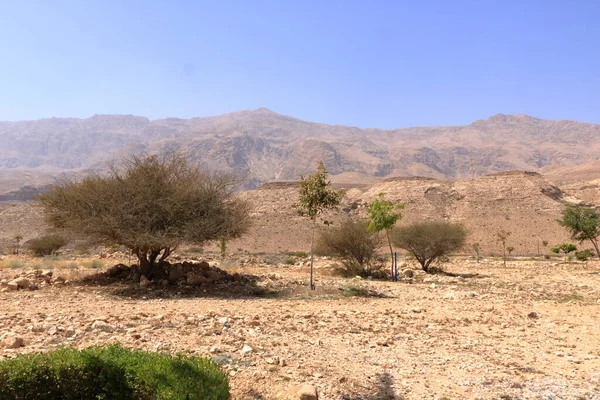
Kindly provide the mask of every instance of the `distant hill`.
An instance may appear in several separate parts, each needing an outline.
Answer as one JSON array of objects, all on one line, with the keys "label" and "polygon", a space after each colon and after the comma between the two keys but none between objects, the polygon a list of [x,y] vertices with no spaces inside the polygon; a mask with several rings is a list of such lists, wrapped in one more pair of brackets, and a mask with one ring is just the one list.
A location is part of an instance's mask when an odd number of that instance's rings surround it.
[{"label": "distant hill", "polygon": [[[312,170],[318,160],[323,160],[333,175],[342,175],[339,180],[346,182],[349,177],[371,183],[378,179],[396,176],[425,176],[443,180],[454,180],[510,170],[538,170],[542,168],[582,164],[598,160],[600,148],[600,125],[568,121],[549,121],[522,115],[498,115],[463,126],[406,128],[393,130],[363,129],[339,125],[328,125],[304,121],[263,109],[236,112],[213,117],[184,119],[171,118],[151,121],[147,118],[128,115],[96,115],[87,119],[55,118],[18,122],[0,122],[0,189],[5,191],[26,184],[47,184],[52,177],[65,172],[74,173],[105,168],[106,160],[133,153],[163,151],[167,149],[182,149],[210,168],[233,171],[246,179],[246,189],[274,180],[294,180]],[[34,177],[19,186],[20,177]]]}]

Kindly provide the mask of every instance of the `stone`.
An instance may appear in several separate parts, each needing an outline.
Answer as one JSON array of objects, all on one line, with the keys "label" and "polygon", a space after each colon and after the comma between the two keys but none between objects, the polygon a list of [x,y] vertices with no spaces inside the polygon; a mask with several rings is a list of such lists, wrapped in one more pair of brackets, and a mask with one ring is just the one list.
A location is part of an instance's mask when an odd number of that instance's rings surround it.
[{"label": "stone", "polygon": [[535,312],[531,312],[526,316],[530,319],[539,319],[539,314]]},{"label": "stone", "polygon": [[241,351],[242,354],[248,354],[254,351],[255,350],[251,347],[247,345],[244,345]]},{"label": "stone", "polygon": [[208,280],[204,276],[200,275],[197,274],[193,272],[189,272],[186,277],[186,282],[190,285],[199,285],[207,282]]},{"label": "stone", "polygon": [[218,353],[220,352],[220,348],[216,346],[212,346],[211,348],[210,346],[209,352],[212,353]]},{"label": "stone", "polygon": [[15,291],[19,288],[17,283],[12,281],[7,283],[7,289],[10,291]]},{"label": "stone", "polygon": [[95,320],[97,321],[94,321],[91,327],[95,330],[99,330],[105,332],[112,332],[115,328],[104,321],[100,320]]},{"label": "stone", "polygon": [[200,269],[205,270],[209,270],[210,268],[209,262],[203,261],[197,264],[197,265]]},{"label": "stone", "polygon": [[18,289],[29,289],[31,285],[31,283],[29,279],[25,277],[21,277],[14,279],[8,283],[9,287],[12,285],[16,284]]},{"label": "stone", "polygon": [[307,385],[302,385],[297,392],[297,398],[300,400],[318,400],[318,395],[317,390],[314,386],[305,384]]},{"label": "stone", "polygon": [[150,285],[151,285],[152,282],[145,276],[143,275],[141,275],[139,282],[139,283],[141,287],[146,287]]},{"label": "stone", "polygon": [[405,269],[402,271],[402,275],[406,277],[410,278],[414,277],[414,270],[410,269]]},{"label": "stone", "polygon": [[24,342],[23,338],[15,334],[9,332],[0,336],[0,346],[6,349],[16,349],[21,347],[24,346]]}]

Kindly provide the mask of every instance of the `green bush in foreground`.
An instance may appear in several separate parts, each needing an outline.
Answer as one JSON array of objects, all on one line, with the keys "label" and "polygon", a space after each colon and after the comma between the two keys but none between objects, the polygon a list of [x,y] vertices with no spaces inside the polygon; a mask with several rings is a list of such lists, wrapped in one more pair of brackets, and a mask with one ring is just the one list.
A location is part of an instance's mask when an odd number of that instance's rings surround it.
[{"label": "green bush in foreground", "polygon": [[83,350],[63,349],[48,353],[21,355],[16,358],[0,362],[0,399],[7,400],[35,399],[40,400],[79,400],[84,399],[113,400],[201,400],[224,400],[229,398],[229,389],[226,375],[210,360],[196,357],[173,356],[162,354],[128,350],[117,345],[104,347],[92,347]]}]

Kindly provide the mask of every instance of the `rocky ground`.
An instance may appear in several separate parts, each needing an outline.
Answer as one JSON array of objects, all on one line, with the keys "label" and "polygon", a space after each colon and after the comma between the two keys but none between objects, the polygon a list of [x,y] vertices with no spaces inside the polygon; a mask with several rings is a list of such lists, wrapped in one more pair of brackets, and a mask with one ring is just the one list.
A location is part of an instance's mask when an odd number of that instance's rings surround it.
[{"label": "rocky ground", "polygon": [[[0,290],[0,359],[21,353],[43,351],[66,345],[82,347],[113,342],[150,351],[180,352],[211,357],[229,373],[234,399],[301,399],[300,386],[305,391],[315,389],[322,399],[600,399],[600,264],[595,262],[562,264],[555,261],[511,261],[505,269],[499,261],[484,260],[480,265],[471,260],[454,261],[444,267],[455,276],[406,273],[398,283],[329,276],[323,260],[318,263],[316,292],[307,291],[305,266],[301,265],[268,265],[262,260],[222,263],[220,267],[232,274],[255,275],[255,280],[204,283],[196,287],[179,286],[107,284],[86,277],[98,271],[91,269],[58,268],[36,273],[27,269],[28,263],[4,259],[0,279],[5,279]],[[18,276],[22,285],[10,284]],[[33,284],[38,290],[26,289]]]}]

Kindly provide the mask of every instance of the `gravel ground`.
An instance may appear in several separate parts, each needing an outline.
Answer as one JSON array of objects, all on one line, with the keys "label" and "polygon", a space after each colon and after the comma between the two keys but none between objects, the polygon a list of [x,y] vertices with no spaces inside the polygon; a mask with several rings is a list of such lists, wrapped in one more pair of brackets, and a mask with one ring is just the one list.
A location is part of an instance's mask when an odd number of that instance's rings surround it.
[{"label": "gravel ground", "polygon": [[[561,264],[538,261],[513,261],[505,269],[499,262],[487,261],[480,264],[464,261],[448,264],[445,269],[458,276],[416,274],[397,283],[324,276],[324,269],[317,269],[317,292],[307,291],[304,267],[246,264],[242,271],[261,277],[254,290],[243,290],[231,284],[194,290],[128,287],[123,285],[102,286],[86,283],[70,275],[66,284],[56,281],[35,290],[7,291],[6,284],[0,296],[0,358],[69,345],[77,347],[117,342],[126,346],[154,351],[177,352],[209,356],[222,365],[230,375],[234,399],[298,399],[297,387],[307,384],[316,387],[321,399],[600,399],[600,264]],[[0,269],[0,278],[11,279],[24,273],[18,269]],[[54,269],[54,279],[63,271]]]}]

